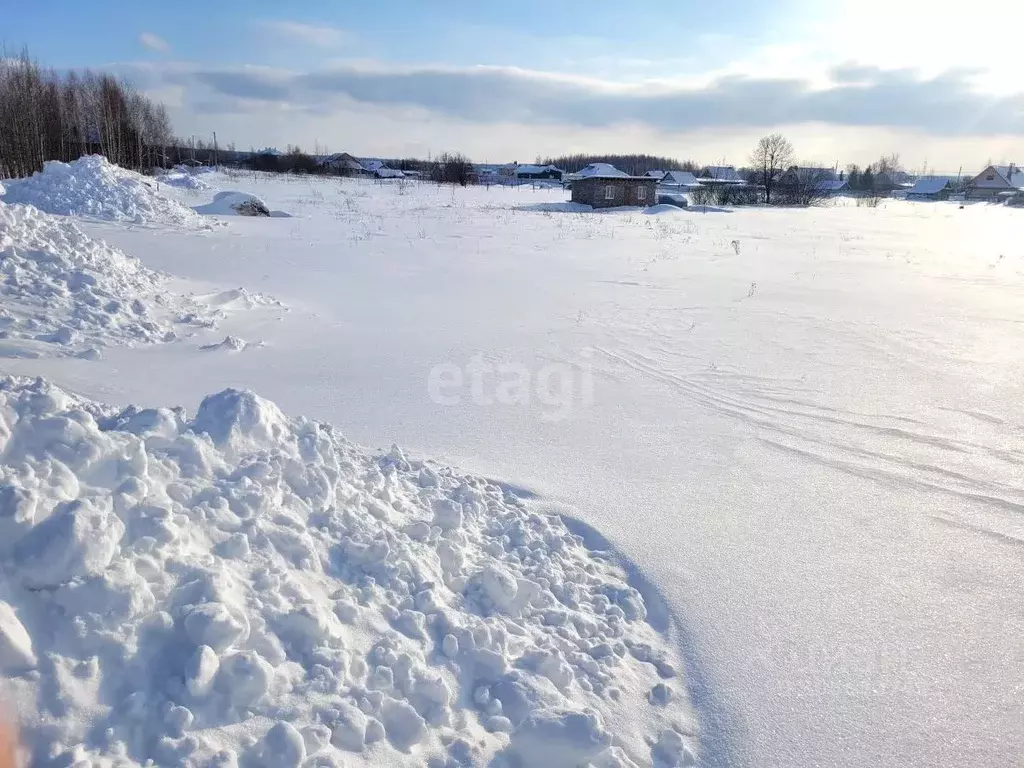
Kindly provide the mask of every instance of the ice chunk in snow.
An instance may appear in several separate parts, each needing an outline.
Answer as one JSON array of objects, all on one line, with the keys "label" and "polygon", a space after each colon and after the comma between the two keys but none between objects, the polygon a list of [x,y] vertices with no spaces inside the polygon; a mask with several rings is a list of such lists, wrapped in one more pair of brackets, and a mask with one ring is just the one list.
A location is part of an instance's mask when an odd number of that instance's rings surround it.
[{"label": "ice chunk in snow", "polygon": [[686,745],[682,735],[673,729],[664,729],[661,734],[658,741],[652,749],[652,753],[663,765],[675,767],[691,766],[696,764],[696,760]]},{"label": "ice chunk in snow", "polygon": [[299,768],[306,756],[305,744],[302,736],[296,728],[287,722],[277,722],[267,733],[263,739],[260,752],[260,765],[264,768]]},{"label": "ice chunk in snow", "polygon": [[37,661],[33,650],[31,638],[10,605],[4,601],[0,601],[0,671],[7,673],[14,673],[35,667]]},{"label": "ice chunk in snow", "polygon": [[216,395],[209,396],[202,401],[193,423],[193,430],[208,434],[218,446],[226,443],[234,436],[251,438],[255,442],[273,442],[285,433],[284,417],[274,404],[260,398],[251,392],[228,389]]},{"label": "ice chunk in snow", "polygon": [[411,705],[404,701],[386,698],[383,705],[382,714],[383,723],[388,739],[399,749],[406,750],[420,742],[424,735],[426,723]]},{"label": "ice chunk in snow", "polygon": [[523,765],[542,765],[548,768],[574,768],[587,763],[605,751],[612,743],[611,734],[605,729],[600,717],[595,711],[582,711],[546,709],[531,714],[513,733],[510,743],[510,750],[518,756]]},{"label": "ice chunk in snow", "polygon": [[98,507],[91,500],[84,499],[60,505],[52,514],[18,542],[14,552],[17,577],[27,586],[34,588],[55,587],[77,578],[100,574],[111,562],[125,529],[124,525],[109,507]]},{"label": "ice chunk in snow", "polygon": [[186,669],[186,685],[189,692],[196,697],[203,697],[209,694],[213,686],[219,667],[219,658],[211,647],[203,645],[197,648]]},{"label": "ice chunk in snow", "polygon": [[268,693],[273,676],[273,668],[255,651],[240,651],[225,658],[221,665],[214,685],[227,695],[234,704],[241,707],[251,707],[260,701]]},{"label": "ice chunk in snow", "polygon": [[198,348],[205,351],[219,350],[234,351],[240,351],[245,349],[249,345],[245,341],[238,337],[231,335],[227,335],[222,342],[212,344],[202,345]]},{"label": "ice chunk in snow", "polygon": [[367,716],[361,711],[347,702],[342,702],[336,710],[336,718],[332,730],[331,741],[338,748],[356,752],[362,751],[366,743]]},{"label": "ice chunk in snow", "polygon": [[215,651],[222,651],[247,638],[249,631],[248,623],[243,612],[230,610],[228,606],[221,603],[206,603],[193,608],[185,618],[184,626],[189,638],[199,646],[208,646]]}]

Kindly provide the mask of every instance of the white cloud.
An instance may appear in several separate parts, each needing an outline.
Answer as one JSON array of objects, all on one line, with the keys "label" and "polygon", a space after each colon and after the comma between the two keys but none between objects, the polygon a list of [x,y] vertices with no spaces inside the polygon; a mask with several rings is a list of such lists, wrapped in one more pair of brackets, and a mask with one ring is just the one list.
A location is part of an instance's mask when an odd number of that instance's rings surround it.
[{"label": "white cloud", "polygon": [[322,48],[334,48],[340,46],[345,40],[346,36],[343,30],[327,25],[313,25],[300,22],[284,20],[264,20],[256,23],[261,27],[277,35],[290,41]]},{"label": "white cloud", "polygon": [[151,50],[163,53],[169,52],[172,48],[164,39],[154,33],[145,31],[139,34],[139,42],[145,47]]},{"label": "white cloud", "polygon": [[[987,159],[1011,159],[1024,133],[1024,88],[1004,97],[974,87],[971,72],[952,70],[927,78],[912,70],[886,70],[851,62],[798,77],[726,77],[626,83],[502,67],[434,67],[339,61],[327,68],[302,73],[267,67],[222,67],[163,63],[134,68],[135,79],[150,92],[177,96],[169,105],[178,132],[199,134],[213,130],[242,147],[318,143],[360,154],[392,156],[421,155],[446,149],[465,151],[478,160],[509,160],[579,151],[660,152],[683,159],[744,163],[759,135],[769,130],[783,130],[795,144],[800,160],[825,165],[870,162],[883,153],[899,152],[911,168],[926,162],[939,172],[982,167]],[[333,146],[336,136],[345,136],[346,147]]]}]

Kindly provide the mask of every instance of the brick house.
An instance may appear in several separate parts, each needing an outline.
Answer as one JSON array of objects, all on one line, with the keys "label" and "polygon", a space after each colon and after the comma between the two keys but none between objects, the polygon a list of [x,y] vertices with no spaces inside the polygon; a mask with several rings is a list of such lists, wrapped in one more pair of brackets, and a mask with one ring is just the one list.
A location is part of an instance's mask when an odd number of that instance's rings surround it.
[{"label": "brick house", "polygon": [[595,164],[595,168],[589,166],[579,173],[571,185],[571,201],[588,205],[594,208],[604,208],[628,206],[645,207],[656,203],[657,178],[647,176],[631,176],[609,165],[603,164]]}]

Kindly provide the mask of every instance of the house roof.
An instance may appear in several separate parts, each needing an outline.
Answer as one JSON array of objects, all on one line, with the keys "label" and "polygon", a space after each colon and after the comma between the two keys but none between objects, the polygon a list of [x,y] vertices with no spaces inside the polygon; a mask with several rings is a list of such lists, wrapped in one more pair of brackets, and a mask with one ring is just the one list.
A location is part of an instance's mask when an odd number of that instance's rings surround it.
[{"label": "house roof", "polygon": [[322,164],[327,165],[341,165],[349,168],[353,170],[363,170],[363,166],[353,157],[347,153],[335,153],[323,159]]},{"label": "house roof", "polygon": [[613,178],[617,177],[626,178],[630,176],[609,163],[591,163],[579,171],[577,175],[584,178]]},{"label": "house roof", "polygon": [[916,180],[912,188],[908,189],[908,194],[936,194],[949,186],[949,179],[946,177],[923,177]]},{"label": "house roof", "polygon": [[666,172],[660,182],[667,185],[692,186],[697,186],[699,183],[696,177],[693,173],[686,171],[675,170]]},{"label": "house roof", "polygon": [[834,181],[838,178],[835,172],[832,168],[816,167],[795,167],[788,170],[787,174],[792,172],[796,174],[797,178],[802,181],[809,181],[813,180],[824,181]]},{"label": "house roof", "polygon": [[816,183],[815,187],[819,190],[829,192],[834,192],[849,188],[848,181],[836,179],[824,179]]},{"label": "house roof", "polygon": [[664,178],[666,174],[666,172],[662,170],[650,170],[644,175],[660,180]]},{"label": "house roof", "polygon": [[996,171],[1008,182],[1011,187],[1024,188],[1024,173],[1018,165],[1006,165],[1004,166],[993,166]]},{"label": "house roof", "polygon": [[889,184],[895,186],[909,186],[913,184],[913,178],[906,171],[893,171],[891,172],[884,171],[875,173],[874,177],[876,186]]},{"label": "house roof", "polygon": [[705,168],[700,178],[713,180],[723,182],[743,182],[742,178],[733,166],[710,166]]},{"label": "house roof", "polygon": [[550,171],[554,171],[560,173],[564,171],[551,164],[543,166],[535,165],[520,165],[515,168],[515,172],[518,174],[540,174]]}]

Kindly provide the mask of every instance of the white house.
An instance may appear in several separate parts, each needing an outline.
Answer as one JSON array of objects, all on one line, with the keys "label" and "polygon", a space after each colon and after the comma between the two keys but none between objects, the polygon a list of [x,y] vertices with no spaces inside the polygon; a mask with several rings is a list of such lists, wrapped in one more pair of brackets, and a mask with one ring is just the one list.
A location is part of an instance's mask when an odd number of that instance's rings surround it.
[{"label": "white house", "polygon": [[1008,192],[1015,193],[1024,190],[1024,172],[1015,163],[1004,166],[998,166],[990,165],[973,179],[969,185],[969,197],[974,198],[992,198]]}]

